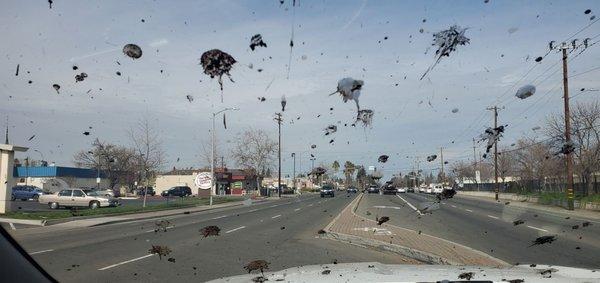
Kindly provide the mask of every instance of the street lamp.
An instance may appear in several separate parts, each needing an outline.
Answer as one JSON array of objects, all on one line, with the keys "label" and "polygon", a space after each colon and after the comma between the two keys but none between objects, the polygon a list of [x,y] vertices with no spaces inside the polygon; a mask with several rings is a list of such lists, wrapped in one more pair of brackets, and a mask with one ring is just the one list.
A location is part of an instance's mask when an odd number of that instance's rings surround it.
[{"label": "street lamp", "polygon": [[295,153],[291,153],[291,155],[293,158],[293,187],[295,193],[296,191],[296,183],[295,166],[295,158],[296,154]]},{"label": "street lamp", "polygon": [[212,114],[212,137],[211,158],[211,188],[210,199],[209,204],[212,205],[213,201],[213,192],[217,193],[216,192],[216,181],[214,168],[215,152],[215,141],[216,137],[215,132],[215,119],[216,115],[229,110],[236,111],[240,109],[236,107],[232,107],[234,108],[225,108],[217,112],[213,113]]},{"label": "street lamp", "polygon": [[34,151],[40,154],[42,160],[41,160],[43,164],[44,158],[45,160],[43,153],[40,151],[36,149],[34,149]]}]

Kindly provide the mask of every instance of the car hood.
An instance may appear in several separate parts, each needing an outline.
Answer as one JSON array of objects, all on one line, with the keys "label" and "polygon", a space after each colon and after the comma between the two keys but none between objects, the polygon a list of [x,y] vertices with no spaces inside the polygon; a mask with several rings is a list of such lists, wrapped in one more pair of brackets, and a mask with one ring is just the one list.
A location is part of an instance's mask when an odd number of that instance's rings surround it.
[{"label": "car hood", "polygon": [[[295,267],[275,272],[265,272],[264,277],[270,282],[282,281],[287,282],[417,282],[426,282],[465,280],[471,274],[471,280],[481,280],[497,282],[516,280],[511,282],[586,282],[600,280],[600,273],[593,270],[558,266],[538,265],[523,265],[501,268],[477,266],[422,265],[392,265],[373,262],[357,263],[327,264]],[[236,276],[216,279],[209,282],[252,282],[251,280],[262,275],[258,274],[247,274]]]}]

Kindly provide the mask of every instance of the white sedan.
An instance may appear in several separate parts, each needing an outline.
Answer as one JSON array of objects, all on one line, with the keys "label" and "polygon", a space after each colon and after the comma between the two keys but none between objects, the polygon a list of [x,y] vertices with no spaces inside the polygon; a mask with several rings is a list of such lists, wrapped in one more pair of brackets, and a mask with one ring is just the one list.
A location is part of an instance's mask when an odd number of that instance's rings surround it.
[{"label": "white sedan", "polygon": [[398,193],[405,193],[407,192],[407,188],[403,187],[398,187],[397,190]]}]

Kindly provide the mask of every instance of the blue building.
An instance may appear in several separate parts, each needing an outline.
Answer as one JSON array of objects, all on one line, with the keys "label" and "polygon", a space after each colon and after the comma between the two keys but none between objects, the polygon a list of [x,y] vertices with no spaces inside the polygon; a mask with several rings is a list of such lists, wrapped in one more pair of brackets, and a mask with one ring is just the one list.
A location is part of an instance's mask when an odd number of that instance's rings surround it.
[{"label": "blue building", "polygon": [[94,188],[98,187],[107,189],[109,182],[104,173],[102,171],[98,176],[98,171],[94,169],[56,166],[38,166],[30,167],[18,166],[13,171],[13,175],[17,180],[17,185],[31,185],[39,187],[47,191],[55,192],[65,188],[73,187],[84,188]]}]

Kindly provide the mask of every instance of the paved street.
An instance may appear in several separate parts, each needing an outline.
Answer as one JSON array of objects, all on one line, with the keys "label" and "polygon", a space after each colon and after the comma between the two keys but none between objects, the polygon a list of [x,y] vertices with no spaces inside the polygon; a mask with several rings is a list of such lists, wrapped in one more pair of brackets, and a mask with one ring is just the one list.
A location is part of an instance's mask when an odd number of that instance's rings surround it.
[{"label": "paved street", "polygon": [[[331,264],[335,262],[353,262],[376,261],[384,263],[413,264],[418,262],[396,255],[383,253],[331,240],[316,237],[318,230],[324,228],[356,195],[337,194],[335,198],[322,199],[317,195],[311,195],[265,202],[250,206],[234,207],[208,211],[202,213],[169,217],[170,223],[166,232],[154,232],[156,219],[47,233],[33,234],[24,229],[11,231],[12,235],[60,282],[90,281],[94,282],[123,281],[167,281],[172,280],[201,281],[245,273],[243,266],[252,260],[263,259],[271,263],[271,270],[311,264]],[[173,251],[161,261],[157,255],[149,255],[150,245],[166,245]],[[220,236],[203,238],[198,230],[207,225],[218,225],[221,229]],[[166,261],[170,257],[174,258],[175,262]]]},{"label": "paved street", "polygon": [[[438,209],[422,215],[412,207],[430,204],[435,196],[417,193],[406,193],[397,195],[386,195],[366,194],[355,213],[374,220],[376,216],[390,216],[390,224],[410,229],[458,243],[473,248],[510,263],[526,263],[549,264],[578,267],[598,268],[598,256],[600,252],[600,223],[592,220],[574,217],[568,219],[564,216],[533,209],[526,209],[509,204],[493,202],[471,198],[457,197],[443,201]],[[545,235],[555,235],[557,239],[553,243],[529,247],[536,238]],[[514,225],[514,220],[523,220],[524,224]],[[591,226],[581,227],[584,221],[589,221]],[[573,229],[573,225],[579,225],[577,229]]]},{"label": "paved street", "polygon": [[[11,211],[49,211],[53,210],[46,205],[32,200],[23,201],[19,200],[11,201]],[[145,202],[149,205],[177,201],[181,198],[177,197],[170,197],[168,198],[160,196],[148,196]],[[136,199],[118,199],[122,206],[142,206],[143,201],[143,197],[140,197]]]}]

